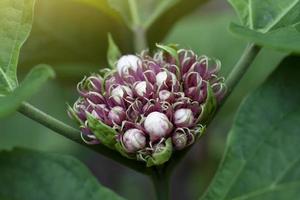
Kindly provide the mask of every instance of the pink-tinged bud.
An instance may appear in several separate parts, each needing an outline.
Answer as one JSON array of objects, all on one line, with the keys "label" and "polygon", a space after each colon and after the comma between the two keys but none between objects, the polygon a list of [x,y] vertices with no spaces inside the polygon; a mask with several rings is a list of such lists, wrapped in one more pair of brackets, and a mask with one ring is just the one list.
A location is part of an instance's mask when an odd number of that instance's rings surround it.
[{"label": "pink-tinged bud", "polygon": [[137,71],[138,68],[141,63],[142,62],[140,58],[134,55],[125,55],[120,58],[117,63],[117,70],[120,76],[125,75],[127,75],[129,73],[129,69],[134,70],[132,71]]},{"label": "pink-tinged bud", "polygon": [[159,99],[163,101],[169,101],[167,102],[173,101],[174,97],[174,95],[172,94],[173,93],[167,90],[161,90],[159,93]]},{"label": "pink-tinged bud", "polygon": [[118,86],[112,90],[111,95],[115,102],[119,104],[121,104],[123,98],[124,98],[128,96],[132,97],[133,96],[132,91],[128,86],[118,85],[120,86]]},{"label": "pink-tinged bud", "polygon": [[175,85],[176,79],[177,81],[176,75],[170,72],[169,73],[166,71],[161,71],[163,72],[159,72],[156,76],[156,84],[159,86],[163,85],[165,83],[169,80],[171,80],[173,85],[174,83]]},{"label": "pink-tinged bud", "polygon": [[100,93],[102,90],[102,78],[96,75],[94,75],[89,77],[88,76],[87,80],[90,88],[89,89]]},{"label": "pink-tinged bud", "polygon": [[183,132],[179,131],[175,131],[175,132],[172,136],[172,140],[174,147],[176,150],[180,150],[186,147],[187,145],[188,139],[187,135]]},{"label": "pink-tinged bud", "polygon": [[189,109],[181,108],[183,109],[177,109],[179,110],[175,111],[174,116],[174,123],[179,127],[190,127],[192,124],[193,126],[194,118],[192,111]]},{"label": "pink-tinged bud", "polygon": [[119,106],[116,106],[114,107],[110,110],[108,114],[108,118],[113,122],[119,125],[120,125],[125,118],[126,118],[126,114],[123,108]]},{"label": "pink-tinged bud", "polygon": [[144,148],[146,145],[146,138],[141,130],[137,129],[128,129],[124,134],[122,139],[123,139],[122,141],[126,151],[129,153],[133,153],[139,150]]},{"label": "pink-tinged bud", "polygon": [[136,84],[134,88],[136,92],[139,96],[144,96],[146,94],[147,90],[147,85],[146,81],[142,81],[140,82],[139,82]]},{"label": "pink-tinged bud", "polygon": [[160,139],[163,137],[167,136],[172,130],[173,126],[165,114],[158,112],[151,112],[146,118],[144,122],[144,127],[149,135],[151,141],[155,141]]}]

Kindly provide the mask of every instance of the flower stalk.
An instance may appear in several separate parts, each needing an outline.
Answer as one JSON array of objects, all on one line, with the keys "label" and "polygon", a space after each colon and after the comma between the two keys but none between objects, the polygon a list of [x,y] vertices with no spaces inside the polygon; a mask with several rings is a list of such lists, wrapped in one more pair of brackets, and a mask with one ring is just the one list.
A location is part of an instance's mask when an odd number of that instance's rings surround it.
[{"label": "flower stalk", "polygon": [[154,168],[151,175],[151,180],[152,180],[155,191],[156,197],[157,200],[169,200],[170,198],[170,178],[171,173],[167,173],[164,169],[165,168]]},{"label": "flower stalk", "polygon": [[143,164],[128,159],[122,156],[117,152],[106,147],[102,145],[89,145],[84,142],[80,136],[80,130],[74,128],[51,116],[45,113],[37,108],[26,102],[24,102],[20,107],[18,111],[25,116],[39,123],[44,126],[65,137],[92,150],[99,153],[104,156],[114,161],[143,174],[151,174],[151,170],[146,168]]},{"label": "flower stalk", "polygon": [[226,83],[228,90],[226,94],[225,95],[223,103],[224,103],[227,98],[232,92],[249,68],[261,49],[262,48],[254,44],[248,44],[244,51],[242,55],[226,79]]}]

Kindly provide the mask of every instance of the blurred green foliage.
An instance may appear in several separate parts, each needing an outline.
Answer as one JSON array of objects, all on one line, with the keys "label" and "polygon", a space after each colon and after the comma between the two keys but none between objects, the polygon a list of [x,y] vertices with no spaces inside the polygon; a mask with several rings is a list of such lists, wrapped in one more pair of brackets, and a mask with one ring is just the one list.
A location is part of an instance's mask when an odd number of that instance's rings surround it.
[{"label": "blurred green foliage", "polygon": [[[122,51],[128,53],[133,52],[132,33],[124,22],[115,23],[114,18],[98,11],[97,9],[67,0],[38,1],[32,32],[21,53],[20,73],[22,77],[34,64],[45,63],[53,65],[58,75],[59,82],[52,81],[31,100],[33,104],[52,115],[64,121],[71,123],[66,114],[66,107],[65,102],[73,102],[75,98],[75,83],[82,78],[84,74],[94,72],[107,65],[106,57],[107,43],[107,33],[110,32]],[[267,49],[262,51],[247,74],[231,96],[210,128],[205,138],[195,146],[176,172],[173,182],[175,189],[174,199],[195,199],[206,187],[217,167],[218,162],[223,152],[225,137],[231,125],[234,114],[239,104],[247,93],[257,87],[273,70],[286,53],[272,51]],[[222,63],[222,75],[227,75],[240,56],[246,43],[237,39],[228,32],[228,24],[232,21],[237,21],[232,11],[223,6],[224,1],[217,0],[197,10],[191,15],[179,21],[165,38],[171,23],[168,18],[162,18],[160,26],[154,24],[149,33],[149,44],[154,44],[164,38],[164,43],[179,43],[180,47],[191,48],[199,54],[205,54],[219,59]],[[16,114],[0,122],[0,129],[1,135],[0,148],[10,149],[14,146],[19,146],[58,152],[70,153],[84,160],[100,179],[102,183],[109,186],[128,199],[137,199],[146,198],[144,193],[149,192],[150,183],[146,181],[138,174],[123,168],[113,169],[114,164],[67,140],[51,131],[20,115]],[[137,191],[136,187],[142,183],[144,187]],[[153,196],[149,195],[148,199],[153,199]],[[198,8],[191,3],[194,9]]]}]

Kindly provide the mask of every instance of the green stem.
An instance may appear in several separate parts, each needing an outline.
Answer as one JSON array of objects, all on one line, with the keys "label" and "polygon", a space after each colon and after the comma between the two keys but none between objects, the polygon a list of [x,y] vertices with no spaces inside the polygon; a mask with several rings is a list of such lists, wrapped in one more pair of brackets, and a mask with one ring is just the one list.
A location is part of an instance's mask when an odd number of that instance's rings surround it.
[{"label": "green stem", "polygon": [[140,17],[138,13],[138,10],[136,0],[128,0],[130,12],[131,14],[132,21],[135,27],[136,26],[140,24]]},{"label": "green stem", "polygon": [[134,39],[134,48],[136,52],[141,52],[141,51],[146,49],[148,48],[146,36],[146,31],[145,33],[144,27],[143,27],[139,25],[134,27],[133,28],[133,32],[134,36],[133,41]]},{"label": "green stem", "polygon": [[259,47],[254,44],[249,44],[244,51],[241,57],[230,73],[226,79],[226,85],[228,90],[225,97],[223,101],[224,102],[227,97],[232,93],[233,89],[237,86],[239,82],[247,71],[248,69],[251,65],[253,61],[261,50],[261,47]]},{"label": "green stem", "polygon": [[65,137],[73,141],[91,149],[113,160],[139,172],[145,174],[150,174],[151,172],[149,168],[145,168],[144,163],[140,163],[134,160],[131,160],[122,156],[116,151],[108,148],[102,145],[88,145],[82,140],[80,131],[62,122],[47,114],[36,108],[28,103],[24,102],[19,108],[19,112],[31,119],[39,123]]},{"label": "green stem", "polygon": [[152,180],[154,186],[157,199],[158,200],[168,200],[170,199],[169,195],[170,185],[170,173],[166,173],[166,171],[163,171],[159,169],[153,169],[153,172],[151,176]]},{"label": "green stem", "polygon": [[141,23],[140,17],[138,11],[136,0],[128,0],[129,6],[130,11],[133,24],[131,28],[133,32],[134,47],[136,52],[139,52],[147,48],[147,44],[146,33],[144,26]]}]

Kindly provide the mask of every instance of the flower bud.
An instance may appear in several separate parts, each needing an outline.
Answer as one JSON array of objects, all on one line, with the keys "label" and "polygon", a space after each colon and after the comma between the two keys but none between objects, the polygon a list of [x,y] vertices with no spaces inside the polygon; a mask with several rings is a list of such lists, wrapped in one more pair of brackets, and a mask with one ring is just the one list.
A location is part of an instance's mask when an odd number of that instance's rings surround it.
[{"label": "flower bud", "polygon": [[124,134],[122,139],[123,139],[122,141],[126,151],[129,153],[133,153],[145,147],[146,145],[146,138],[141,130],[137,129],[128,129]]},{"label": "flower bud", "polygon": [[102,81],[101,77],[97,76],[98,75],[93,75],[87,78],[88,86],[90,90],[95,91],[100,93],[102,90]]},{"label": "flower bud", "polygon": [[138,57],[134,55],[125,55],[120,58],[117,63],[117,70],[120,76],[125,75],[127,75],[129,73],[129,69],[134,70],[132,71],[137,71],[138,68],[141,63],[141,59]]},{"label": "flower bud", "polygon": [[192,111],[189,109],[181,108],[183,109],[178,109],[174,114],[174,123],[179,127],[189,127],[193,124],[194,120],[194,117]]},{"label": "flower bud", "polygon": [[174,147],[176,150],[180,150],[186,147],[187,145],[188,139],[187,135],[183,132],[179,131],[175,131],[175,132],[172,136],[172,140]]},{"label": "flower bud", "polygon": [[163,137],[167,136],[172,130],[173,126],[165,114],[158,112],[151,112],[146,118],[144,122],[144,126],[146,130],[150,137],[151,142],[152,141],[155,141],[160,139]]},{"label": "flower bud", "polygon": [[147,85],[146,81],[142,81],[140,82],[139,82],[136,84],[134,88],[136,92],[139,96],[144,96],[146,94],[147,90]]},{"label": "flower bud", "polygon": [[123,108],[119,106],[116,106],[114,107],[110,110],[108,114],[108,118],[113,122],[119,125],[120,125],[125,118],[126,118],[126,114]]},{"label": "flower bud", "polygon": [[159,93],[159,99],[163,101],[167,101],[169,102],[173,100],[174,99],[174,95],[172,94],[173,93],[167,90],[161,90]]},{"label": "flower bud", "polygon": [[158,86],[160,86],[166,82],[167,80],[168,82],[168,79],[172,81],[172,84],[175,84],[176,80],[177,80],[176,75],[170,72],[169,73],[166,71],[161,71],[163,72],[159,72],[156,76],[156,82]]},{"label": "flower bud", "polygon": [[112,90],[111,95],[115,102],[119,104],[121,104],[123,98],[127,97],[125,96],[129,96],[132,97],[133,96],[132,91],[128,86],[118,85],[117,87]]}]

